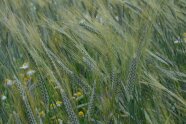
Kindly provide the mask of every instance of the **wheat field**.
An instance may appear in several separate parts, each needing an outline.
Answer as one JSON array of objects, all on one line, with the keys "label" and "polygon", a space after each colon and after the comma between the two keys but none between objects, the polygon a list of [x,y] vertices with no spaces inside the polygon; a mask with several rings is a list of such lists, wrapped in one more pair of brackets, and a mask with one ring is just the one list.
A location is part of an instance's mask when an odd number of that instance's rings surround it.
[{"label": "wheat field", "polygon": [[186,0],[0,0],[0,103],[0,124],[186,124]]}]

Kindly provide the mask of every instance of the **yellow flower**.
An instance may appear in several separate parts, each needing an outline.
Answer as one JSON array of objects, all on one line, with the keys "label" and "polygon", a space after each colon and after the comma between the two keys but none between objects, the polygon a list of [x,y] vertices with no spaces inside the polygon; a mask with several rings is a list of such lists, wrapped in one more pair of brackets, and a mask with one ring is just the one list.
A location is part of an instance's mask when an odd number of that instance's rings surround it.
[{"label": "yellow flower", "polygon": [[62,101],[56,101],[56,104],[59,108],[62,104]]},{"label": "yellow flower", "polygon": [[81,111],[77,114],[81,117],[84,117],[84,113],[85,112]]},{"label": "yellow flower", "polygon": [[75,93],[74,96],[79,97],[83,95],[82,92],[78,91],[80,92]]},{"label": "yellow flower", "polygon": [[25,76],[23,80],[26,82],[30,81],[32,78],[27,76]]},{"label": "yellow flower", "polygon": [[50,103],[50,108],[52,109],[56,108],[56,105],[52,103],[51,105]]},{"label": "yellow flower", "polygon": [[42,110],[39,114],[40,117],[44,117],[45,116],[45,112],[43,111]]}]

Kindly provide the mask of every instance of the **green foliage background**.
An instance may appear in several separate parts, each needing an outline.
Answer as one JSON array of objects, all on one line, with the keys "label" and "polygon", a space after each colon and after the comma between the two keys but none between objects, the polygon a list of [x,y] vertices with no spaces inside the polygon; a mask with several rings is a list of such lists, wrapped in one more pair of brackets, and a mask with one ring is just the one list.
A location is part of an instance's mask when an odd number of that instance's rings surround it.
[{"label": "green foliage background", "polygon": [[[0,0],[0,95],[8,98],[0,101],[0,123],[5,124],[37,124],[56,124],[60,123],[81,124],[182,124],[186,123],[186,45],[186,33],[186,0]],[[25,75],[26,70],[19,69],[25,61],[29,63],[29,68],[37,72],[30,77]],[[51,104],[56,104],[56,101],[62,101],[62,105],[51,109]],[[5,80],[9,79],[16,83],[11,86],[7,86]],[[82,93],[77,98],[73,95],[78,92]],[[83,112],[84,116],[80,116],[79,112]],[[176,39],[180,42],[175,43]]]}]

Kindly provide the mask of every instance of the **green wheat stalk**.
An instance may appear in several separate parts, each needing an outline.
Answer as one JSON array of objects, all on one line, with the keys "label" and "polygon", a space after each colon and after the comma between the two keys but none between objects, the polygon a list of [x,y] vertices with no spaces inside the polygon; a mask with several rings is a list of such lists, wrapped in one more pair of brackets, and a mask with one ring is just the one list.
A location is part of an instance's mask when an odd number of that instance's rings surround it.
[{"label": "green wheat stalk", "polygon": [[65,108],[71,122],[71,124],[79,124],[79,121],[73,109],[69,99],[68,98],[64,90],[60,87],[60,89],[59,87],[60,91],[65,107]]},{"label": "green wheat stalk", "polygon": [[26,113],[28,118],[28,122],[31,124],[37,124],[36,120],[33,113],[30,105],[27,97],[23,87],[21,83],[17,78],[18,77],[14,76],[16,80],[16,85],[19,91],[23,101],[24,105],[26,109]]},{"label": "green wheat stalk", "polygon": [[93,103],[95,103],[96,95],[96,81],[94,81],[94,85],[93,86],[92,91],[88,105],[87,115],[89,120],[90,120],[93,113],[95,104]]}]

